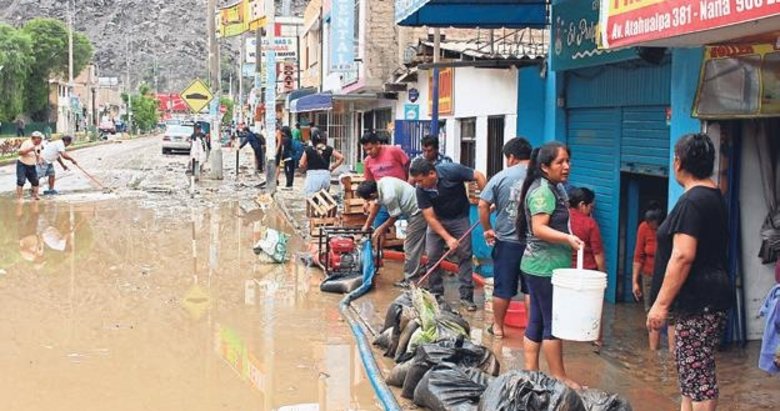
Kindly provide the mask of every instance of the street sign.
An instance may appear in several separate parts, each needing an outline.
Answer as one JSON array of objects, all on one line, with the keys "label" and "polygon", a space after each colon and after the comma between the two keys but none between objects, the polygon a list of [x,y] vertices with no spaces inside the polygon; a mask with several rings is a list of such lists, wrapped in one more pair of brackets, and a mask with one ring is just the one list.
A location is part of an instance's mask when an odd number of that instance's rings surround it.
[{"label": "street sign", "polygon": [[196,113],[200,112],[213,100],[213,96],[206,84],[202,80],[198,79],[190,84],[181,94],[182,98],[192,111]]}]

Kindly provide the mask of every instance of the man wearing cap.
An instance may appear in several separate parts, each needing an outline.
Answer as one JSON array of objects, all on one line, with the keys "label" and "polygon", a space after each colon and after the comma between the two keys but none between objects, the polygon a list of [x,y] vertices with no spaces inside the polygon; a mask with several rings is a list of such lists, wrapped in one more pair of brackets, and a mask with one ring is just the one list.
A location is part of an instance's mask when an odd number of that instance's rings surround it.
[{"label": "man wearing cap", "polygon": [[32,188],[31,192],[33,200],[39,200],[38,192],[39,182],[36,166],[40,161],[41,154],[43,135],[37,131],[32,133],[30,139],[23,142],[19,150],[19,156],[16,165],[17,185],[16,192],[17,198],[20,202],[23,197],[23,188],[26,181],[30,181]]},{"label": "man wearing cap", "polygon": [[56,177],[55,169],[53,164],[55,161],[59,163],[65,171],[69,170],[62,158],[69,160],[72,164],[77,165],[77,162],[71,156],[66,153],[66,147],[72,144],[73,139],[72,136],[64,136],[61,140],[50,141],[44,145],[41,154],[41,161],[38,165],[37,172],[39,178],[48,177],[48,190],[43,191],[43,195],[55,195],[59,193],[54,189]]}]

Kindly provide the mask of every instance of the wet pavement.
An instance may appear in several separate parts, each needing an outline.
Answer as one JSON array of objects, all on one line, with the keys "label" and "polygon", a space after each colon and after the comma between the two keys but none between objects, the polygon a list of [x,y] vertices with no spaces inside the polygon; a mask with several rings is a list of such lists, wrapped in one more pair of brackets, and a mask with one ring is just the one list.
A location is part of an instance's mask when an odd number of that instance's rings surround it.
[{"label": "wet pavement", "polygon": [[[275,409],[364,410],[379,409],[350,332],[338,311],[339,295],[320,293],[321,273],[292,261],[279,266],[253,254],[252,248],[267,227],[293,232],[285,214],[305,229],[300,190],[278,192],[277,199],[286,212],[274,206],[264,211],[255,202],[259,180],[244,169],[237,179],[234,170],[225,169],[225,181],[202,180],[191,197],[185,170],[186,156],[161,156],[158,137],[84,149],[74,154],[82,166],[113,191],[105,194],[78,171],[63,173],[58,184],[61,196],[17,204],[13,199],[13,168],[0,167],[0,336],[0,367],[0,410],[217,410]],[[642,307],[625,304],[607,307],[604,350],[597,356],[588,344],[566,344],[566,358],[569,374],[581,383],[626,395],[636,410],[669,410],[677,408],[675,373],[667,352],[649,353],[645,349]],[[755,368],[758,346],[752,343],[745,349],[721,353],[719,365],[722,384],[722,410],[776,409],[780,401],[780,383]],[[380,328],[387,304],[401,291],[390,284],[401,277],[399,264],[388,263],[378,277],[376,290],[353,304],[374,328]],[[472,339],[494,350],[504,370],[522,367],[521,330],[509,329],[508,338],[494,341],[482,331],[482,310],[466,316],[473,325]],[[290,246],[291,255],[306,249],[306,242],[295,236]],[[234,166],[235,154],[225,151],[225,168]],[[249,150],[241,152],[241,164],[250,164]],[[380,368],[387,372],[394,364],[382,358]],[[453,278],[448,278],[448,292],[455,292]]]}]

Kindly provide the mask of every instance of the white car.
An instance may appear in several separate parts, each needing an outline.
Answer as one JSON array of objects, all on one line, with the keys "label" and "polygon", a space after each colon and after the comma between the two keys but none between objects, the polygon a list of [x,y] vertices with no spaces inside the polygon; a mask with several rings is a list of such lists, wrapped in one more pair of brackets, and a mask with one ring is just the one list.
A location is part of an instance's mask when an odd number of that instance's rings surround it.
[{"label": "white car", "polygon": [[174,151],[180,151],[189,153],[190,149],[190,143],[188,140],[190,136],[194,133],[194,127],[189,125],[170,125],[166,127],[162,143],[162,154],[168,154]]}]

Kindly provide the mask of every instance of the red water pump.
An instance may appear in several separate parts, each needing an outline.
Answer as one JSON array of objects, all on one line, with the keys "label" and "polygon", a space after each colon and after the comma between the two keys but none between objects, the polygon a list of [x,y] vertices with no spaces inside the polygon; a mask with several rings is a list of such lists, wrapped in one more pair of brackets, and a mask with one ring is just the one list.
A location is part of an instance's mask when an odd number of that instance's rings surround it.
[{"label": "red water pump", "polygon": [[353,237],[341,236],[336,236],[328,239],[328,249],[327,268],[329,272],[342,274],[353,273],[359,274],[361,271],[361,263],[360,254],[358,251],[355,239]]}]

